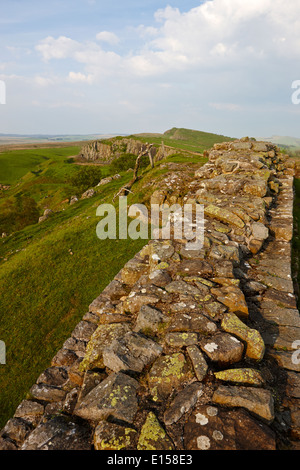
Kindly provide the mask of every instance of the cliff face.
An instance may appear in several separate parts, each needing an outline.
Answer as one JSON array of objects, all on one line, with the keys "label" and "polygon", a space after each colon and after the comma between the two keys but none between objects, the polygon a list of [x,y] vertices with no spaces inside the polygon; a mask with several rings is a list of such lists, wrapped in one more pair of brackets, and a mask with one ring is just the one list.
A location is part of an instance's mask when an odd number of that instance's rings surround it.
[{"label": "cliff face", "polygon": [[[66,449],[103,450],[273,450],[281,448],[299,448],[300,432],[299,406],[300,366],[296,349],[300,336],[300,321],[291,274],[291,242],[293,234],[293,171],[275,146],[267,143],[243,140],[216,145],[208,154],[209,161],[195,173],[186,190],[184,202],[204,206],[205,221],[204,246],[192,251],[186,239],[153,239],[128,263],[90,305],[89,310],[31,389],[29,399],[23,401],[2,431],[0,448],[30,450]],[[186,181],[177,169],[178,179],[186,189]]]},{"label": "cliff face", "polygon": [[[112,139],[109,143],[98,141],[94,141],[83,146],[81,152],[80,156],[87,161],[95,161],[108,163],[124,154],[132,154],[137,156],[141,150],[145,150],[147,145],[142,142],[134,139],[123,138],[125,139]],[[162,145],[158,146],[154,145],[151,150],[152,156],[156,162],[164,157],[180,152],[174,148]]]}]

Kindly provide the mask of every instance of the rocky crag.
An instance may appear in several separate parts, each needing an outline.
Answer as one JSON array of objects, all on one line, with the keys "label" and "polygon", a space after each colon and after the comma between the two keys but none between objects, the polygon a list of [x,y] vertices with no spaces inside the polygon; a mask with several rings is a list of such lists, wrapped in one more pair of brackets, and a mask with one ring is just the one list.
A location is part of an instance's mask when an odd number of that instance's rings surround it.
[{"label": "rocky crag", "polygon": [[[138,156],[139,153],[147,148],[147,144],[135,139],[129,138],[117,138],[107,141],[94,141],[87,144],[82,147],[79,157],[82,161],[109,163],[115,159],[125,154],[130,154]],[[182,152],[179,150],[162,144],[160,145],[154,145],[151,149],[151,155],[154,161],[158,161],[165,157]],[[185,153],[189,154],[193,152],[185,151]]]},{"label": "rocky crag", "polygon": [[[1,433],[0,448],[22,450],[73,449],[94,450],[262,450],[299,449],[300,429],[299,401],[300,395],[299,354],[300,324],[291,272],[291,242],[293,234],[293,168],[273,144],[243,140],[216,145],[208,154],[208,163],[197,170],[184,199],[187,204],[204,204],[205,222],[204,246],[198,250],[190,250],[186,240],[152,240],[126,264],[112,281],[91,304],[89,310],[31,389],[27,399],[22,401]],[[177,169],[177,185],[182,176]],[[166,202],[166,193],[160,196]]]}]

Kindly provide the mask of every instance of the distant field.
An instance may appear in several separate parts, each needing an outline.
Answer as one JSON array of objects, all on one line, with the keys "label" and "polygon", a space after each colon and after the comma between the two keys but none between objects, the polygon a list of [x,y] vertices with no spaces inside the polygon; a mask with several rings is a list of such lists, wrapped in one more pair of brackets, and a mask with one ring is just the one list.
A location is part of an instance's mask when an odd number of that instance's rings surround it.
[{"label": "distant field", "polygon": [[63,148],[41,148],[33,149],[13,150],[0,153],[0,184],[14,184],[21,178],[30,171],[36,170],[37,166],[46,161],[52,161],[58,163],[62,163],[65,158],[78,154],[80,147],[78,146],[70,146]]}]

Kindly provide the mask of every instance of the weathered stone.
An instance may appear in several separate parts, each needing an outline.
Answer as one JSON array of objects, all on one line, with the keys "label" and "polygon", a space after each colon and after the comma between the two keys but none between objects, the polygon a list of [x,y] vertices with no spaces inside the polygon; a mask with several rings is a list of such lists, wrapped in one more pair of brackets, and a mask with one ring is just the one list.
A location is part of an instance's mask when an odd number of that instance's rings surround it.
[{"label": "weathered stone", "polygon": [[94,434],[94,446],[95,450],[113,450],[117,451],[124,450],[129,450],[134,449],[137,433],[137,431],[131,428],[122,426],[112,423],[106,421],[102,421],[96,426]]},{"label": "weathered stone", "polygon": [[14,418],[21,418],[27,422],[28,422],[34,426],[36,426],[40,420],[44,412],[44,406],[41,404],[37,402],[29,400],[23,400],[17,408],[14,415]]},{"label": "weathered stone", "polygon": [[198,341],[198,337],[197,333],[187,332],[174,332],[172,333],[168,333],[165,338],[166,343],[172,347],[177,348],[175,347],[181,348],[183,347],[192,345],[197,343]]},{"label": "weathered stone", "polygon": [[13,451],[18,450],[18,448],[16,444],[8,438],[4,438],[0,437],[0,451]]},{"label": "weathered stone", "polygon": [[165,315],[160,311],[147,305],[143,305],[141,308],[137,318],[136,323],[134,330],[144,332],[146,335],[148,331],[149,332],[155,333],[162,330],[166,326],[170,320],[168,316]]},{"label": "weathered stone", "polygon": [[89,189],[82,194],[81,199],[87,199],[92,197],[95,196],[96,192],[92,187],[91,189]]},{"label": "weathered stone", "polygon": [[269,326],[268,330],[263,332],[262,335],[264,341],[267,346],[271,346],[275,349],[288,351],[289,350],[293,350],[297,340],[299,342],[300,334],[300,328],[287,326],[274,326]]},{"label": "weathered stone", "polygon": [[276,360],[277,364],[284,369],[291,371],[300,372],[300,361],[299,361],[297,356],[295,355],[296,351],[277,351],[271,348],[267,348],[267,353],[268,357],[271,357]]},{"label": "weathered stone", "polygon": [[269,231],[267,227],[261,223],[259,222],[255,222],[251,225],[251,229],[252,233],[254,239],[259,240],[263,240],[267,239],[269,235]]},{"label": "weathered stone", "polygon": [[84,373],[84,375],[83,382],[80,391],[78,399],[78,401],[81,401],[87,394],[104,380],[108,377],[106,373],[102,371],[97,371],[89,370]]},{"label": "weathered stone", "polygon": [[238,266],[240,263],[240,253],[238,248],[234,246],[220,245],[216,246],[213,246],[210,251],[209,253],[209,257],[213,259],[220,260],[229,260],[233,262],[234,266]]},{"label": "weathered stone", "polygon": [[74,351],[63,348],[58,351],[58,352],[52,360],[51,362],[51,366],[64,367],[70,366],[76,361],[78,357]]},{"label": "weathered stone", "polygon": [[63,403],[63,409],[62,407],[63,412],[70,414],[72,414],[74,409],[77,402],[79,391],[78,393],[78,388],[74,388],[67,393]]},{"label": "weathered stone", "polygon": [[201,294],[200,290],[196,287],[190,284],[180,280],[178,281],[173,281],[165,287],[166,291],[170,293],[178,294],[182,294],[199,295]]},{"label": "weathered stone", "polygon": [[205,313],[209,315],[211,317],[216,320],[220,320],[223,316],[223,315],[228,309],[222,303],[216,302],[205,303]]},{"label": "weathered stone", "polygon": [[128,325],[125,323],[115,323],[113,324],[108,324],[100,325],[93,334],[90,341],[87,346],[85,356],[82,362],[81,369],[84,370],[96,368],[104,368],[103,355],[103,351],[105,347],[113,341],[113,340],[123,336],[130,330]]},{"label": "weathered stone", "polygon": [[197,378],[200,382],[204,379],[206,375],[208,370],[208,366],[206,361],[202,353],[199,348],[195,345],[192,345],[187,347],[187,352],[189,356],[191,361]]},{"label": "weathered stone", "polygon": [[277,220],[272,221],[269,228],[270,228],[270,233],[278,240],[289,242],[292,240],[293,236],[293,225],[292,221],[288,222],[282,222],[282,221],[277,219]]},{"label": "weathered stone", "polygon": [[136,283],[143,274],[147,274],[149,270],[149,266],[147,264],[143,263],[137,259],[134,258],[128,262],[121,271],[121,278],[123,283],[132,286]]},{"label": "weathered stone", "polygon": [[170,321],[168,328],[168,332],[194,332],[211,334],[216,332],[217,328],[216,324],[207,317],[201,313],[194,313],[191,308],[187,313],[177,313]]},{"label": "weathered stone", "polygon": [[236,336],[247,343],[246,352],[246,356],[252,359],[259,361],[263,358],[265,351],[265,345],[261,335],[257,330],[250,328],[246,325],[233,313],[225,313],[221,325],[223,330]]},{"label": "weathered stone", "polygon": [[72,367],[77,362],[78,358],[82,358],[85,354],[86,344],[86,342],[77,340],[74,338],[70,337],[64,342],[63,347],[64,350],[69,350],[74,352],[77,357],[76,358],[70,365],[66,365],[66,367]]},{"label": "weathered stone", "polygon": [[244,348],[243,344],[236,338],[226,333],[218,333],[209,338],[202,338],[199,342],[200,347],[205,354],[213,361],[218,363],[221,366],[226,366],[238,362],[242,359]]},{"label": "weathered stone", "polygon": [[211,276],[213,273],[213,269],[211,264],[207,261],[199,259],[191,259],[189,260],[185,259],[187,260],[182,260],[178,266],[177,271],[183,275],[187,274],[193,276],[193,275],[205,277],[205,278]]},{"label": "weathered stone", "polygon": [[139,384],[136,380],[122,373],[113,373],[104,380],[87,394],[83,399],[79,401],[74,411],[75,414],[85,419],[93,421],[97,421],[104,419],[110,415],[118,419],[132,423],[138,409],[137,397],[136,395]]},{"label": "weathered stone", "polygon": [[219,380],[227,382],[240,383],[251,385],[255,385],[259,386],[263,385],[264,381],[260,373],[253,369],[246,368],[242,369],[231,369],[218,372],[215,372],[215,377]]},{"label": "weathered stone", "polygon": [[204,212],[206,216],[214,218],[222,222],[241,228],[243,228],[245,224],[244,223],[238,216],[227,209],[222,207],[222,208],[219,207],[211,204],[210,206],[205,207]]},{"label": "weathered stone", "polygon": [[78,450],[91,450],[92,441],[91,436],[91,428],[86,424],[79,424],[72,418],[60,415],[52,417],[45,422],[41,423],[27,438],[21,448],[21,450]]},{"label": "weathered stone", "polygon": [[78,358],[76,362],[72,364],[73,365],[68,368],[68,373],[69,381],[68,386],[71,386],[71,384],[77,386],[81,387],[83,382],[83,377],[84,373],[81,369],[81,365],[83,358],[81,357],[79,358]]},{"label": "weathered stone", "polygon": [[198,399],[203,393],[203,385],[197,382],[194,382],[186,387],[180,392],[176,396],[175,398],[167,409],[164,415],[164,421],[167,426],[176,423],[184,414],[189,412],[195,405]]},{"label": "weathered stone", "polygon": [[198,405],[189,418],[184,428],[184,437],[185,449],[189,451],[196,450],[276,450],[276,442],[274,433],[263,423],[259,422],[254,418],[245,410],[241,409],[235,410],[225,410],[216,406],[204,405]]},{"label": "weathered stone", "polygon": [[172,280],[169,274],[164,270],[160,269],[157,269],[155,270],[149,274],[149,279],[155,286],[164,287],[172,281]]},{"label": "weathered stone", "polygon": [[135,332],[127,332],[124,336],[114,340],[111,344],[105,347],[103,351],[103,359],[104,365],[115,372],[124,371],[142,372],[145,366],[154,361],[162,352],[162,348],[158,343]]},{"label": "weathered stone", "polygon": [[294,372],[287,372],[287,395],[296,398],[300,398],[300,374],[298,374]]},{"label": "weathered stone", "polygon": [[59,367],[51,367],[47,369],[38,377],[36,384],[43,384],[55,386],[60,387],[64,386],[67,383],[68,379],[68,374],[65,368]]},{"label": "weathered stone", "polygon": [[15,418],[17,417],[9,419],[2,431],[2,436],[7,437],[13,441],[18,445],[21,445],[24,441],[29,433],[31,432],[32,428],[30,424],[21,418]]},{"label": "weathered stone", "polygon": [[142,427],[137,446],[137,450],[142,451],[148,450],[152,451],[163,450],[174,450],[174,446],[171,440],[161,425],[153,412],[150,412],[147,417],[146,421]]},{"label": "weathered stone", "polygon": [[270,423],[274,420],[274,403],[273,398],[269,390],[260,389],[251,387],[233,386],[226,386],[220,385],[214,393],[212,399],[213,402],[223,406],[236,407],[242,407],[248,409],[250,412],[264,420],[265,422]]},{"label": "weathered stone", "polygon": [[150,248],[149,253],[149,261],[150,267],[157,266],[159,263],[164,262],[168,262],[168,261],[172,256],[173,255],[175,250],[173,245],[171,241],[169,240],[165,240],[161,242],[159,241],[154,241],[153,240],[151,244],[149,244]]},{"label": "weathered stone", "polygon": [[140,311],[141,307],[144,305],[155,306],[156,303],[160,300],[158,296],[154,295],[142,294],[138,294],[134,292],[132,292],[127,298],[123,305],[125,311],[131,313],[131,314],[135,314]]},{"label": "weathered stone", "polygon": [[247,318],[249,314],[248,307],[242,290],[235,286],[225,286],[218,289],[212,289],[211,292],[212,294],[216,295],[218,301],[222,303],[229,308],[230,312],[235,312],[239,317],[243,318]]},{"label": "weathered stone", "polygon": [[154,363],[148,375],[149,388],[154,401],[159,401],[164,400],[171,394],[172,390],[177,389],[182,384],[186,383],[194,377],[191,367],[182,353],[177,353],[159,357]]},{"label": "weathered stone", "polygon": [[30,392],[33,398],[44,401],[51,402],[58,402],[64,399],[66,394],[66,391],[58,387],[53,386],[44,384],[36,384],[31,387]]},{"label": "weathered stone", "polygon": [[256,177],[244,184],[243,190],[244,192],[254,196],[257,196],[263,198],[267,193],[267,182],[260,178]]}]

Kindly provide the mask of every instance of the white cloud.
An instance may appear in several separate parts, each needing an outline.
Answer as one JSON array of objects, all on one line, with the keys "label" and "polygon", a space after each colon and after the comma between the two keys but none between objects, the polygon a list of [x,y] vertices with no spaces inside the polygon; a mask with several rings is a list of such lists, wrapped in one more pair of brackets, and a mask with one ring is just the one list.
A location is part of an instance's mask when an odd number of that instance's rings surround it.
[{"label": "white cloud", "polygon": [[93,82],[93,77],[91,74],[87,75],[84,74],[80,72],[74,72],[70,71],[68,77],[68,81],[72,82],[73,83],[89,83],[89,84]]},{"label": "white cloud", "polygon": [[41,53],[43,60],[48,61],[51,59],[63,59],[71,56],[78,50],[82,49],[82,44],[65,36],[61,36],[56,39],[51,36],[48,36],[43,40],[36,46],[36,50]]},{"label": "white cloud", "polygon": [[119,43],[119,39],[117,35],[115,33],[107,31],[101,31],[96,35],[96,39],[99,41],[102,41],[107,43],[111,45],[115,45]]},{"label": "white cloud", "polygon": [[[159,10],[155,13],[156,26],[138,26],[137,31],[140,39],[137,43],[136,49],[129,51],[122,56],[111,50],[105,52],[97,42],[80,42],[61,35],[56,39],[50,36],[41,41],[36,47],[45,61],[70,58],[85,65],[86,69],[82,71],[85,75],[91,73],[99,76],[120,73],[135,74],[142,77],[160,75],[174,71],[202,70],[227,66],[240,66],[250,60],[259,63],[264,59],[275,59],[283,56],[296,59],[300,59],[300,0],[291,0],[287,3],[282,0],[252,0],[248,2],[244,0],[210,0],[187,12],[181,13],[178,8],[167,7]],[[112,47],[119,43],[119,38],[111,31],[101,31],[95,37],[100,42],[105,42]]]}]

